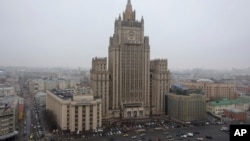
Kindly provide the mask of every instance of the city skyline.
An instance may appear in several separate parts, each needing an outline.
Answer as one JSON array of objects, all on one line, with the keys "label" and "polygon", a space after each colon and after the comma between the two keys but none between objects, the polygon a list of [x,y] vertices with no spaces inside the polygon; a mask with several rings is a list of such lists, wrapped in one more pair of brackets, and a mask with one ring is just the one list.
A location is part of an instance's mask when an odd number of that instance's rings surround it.
[{"label": "city skyline", "polygon": [[[91,59],[95,56],[107,56],[108,52],[108,40],[112,33],[114,27],[113,24],[123,10],[127,0],[93,1],[34,1],[23,0],[25,1],[0,1],[0,17],[2,17],[0,24],[0,61],[0,66],[24,66],[47,67],[74,67],[91,68]],[[215,1],[199,1],[195,0],[181,1],[165,1],[161,0],[151,1],[147,0],[143,1],[132,0],[133,7],[136,11],[139,20],[143,15],[145,22],[145,35],[149,37],[151,49],[150,55],[150,59],[161,58],[168,58],[169,69],[188,69],[195,68],[218,69],[245,68],[250,67],[247,62],[250,58],[247,53],[250,51],[248,37],[250,37],[249,19],[250,13],[248,6],[250,2],[246,0],[238,1],[229,0]]]}]

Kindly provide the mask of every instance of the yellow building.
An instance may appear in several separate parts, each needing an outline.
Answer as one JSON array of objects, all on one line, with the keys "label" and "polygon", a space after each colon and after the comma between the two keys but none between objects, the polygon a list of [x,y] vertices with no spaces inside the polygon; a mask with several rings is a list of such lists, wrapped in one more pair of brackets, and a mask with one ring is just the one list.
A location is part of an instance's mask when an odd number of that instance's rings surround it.
[{"label": "yellow building", "polygon": [[186,87],[190,89],[202,89],[202,90],[205,94],[208,101],[212,100],[223,99],[221,98],[235,99],[237,96],[235,92],[235,84],[231,83],[221,83],[215,82],[211,80],[207,79],[200,79],[196,81],[186,81],[181,83]]},{"label": "yellow building", "polygon": [[50,110],[56,115],[56,119],[57,123],[62,130],[68,130],[72,132],[78,132],[92,130],[97,129],[97,128],[102,126],[101,101],[101,99],[95,99],[93,95],[88,94],[80,95],[73,95],[62,90],[58,89],[53,89],[55,90],[47,91],[46,104],[46,109]]}]

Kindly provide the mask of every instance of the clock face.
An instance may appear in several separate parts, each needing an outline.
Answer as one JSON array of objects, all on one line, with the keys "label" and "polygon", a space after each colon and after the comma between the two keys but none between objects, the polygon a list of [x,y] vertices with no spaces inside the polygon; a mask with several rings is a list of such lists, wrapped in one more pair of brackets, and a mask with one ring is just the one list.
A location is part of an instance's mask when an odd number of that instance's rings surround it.
[{"label": "clock face", "polygon": [[128,31],[128,40],[135,40],[135,31]]}]

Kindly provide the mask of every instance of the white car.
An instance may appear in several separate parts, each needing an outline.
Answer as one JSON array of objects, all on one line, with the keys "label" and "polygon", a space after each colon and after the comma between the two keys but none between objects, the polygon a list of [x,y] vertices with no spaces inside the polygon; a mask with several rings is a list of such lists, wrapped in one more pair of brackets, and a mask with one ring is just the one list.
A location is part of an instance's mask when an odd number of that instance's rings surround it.
[{"label": "white car", "polygon": [[140,134],[141,137],[146,135],[144,134]]},{"label": "white car", "polygon": [[201,137],[198,137],[197,139],[198,141],[202,141],[205,140]]},{"label": "white car", "polygon": [[180,137],[184,138],[187,138],[187,135],[183,135]]},{"label": "white car", "polygon": [[136,139],[136,136],[133,136],[130,138],[135,139]]},{"label": "white car", "polygon": [[195,135],[192,133],[188,133],[187,136],[189,137],[193,137]]}]

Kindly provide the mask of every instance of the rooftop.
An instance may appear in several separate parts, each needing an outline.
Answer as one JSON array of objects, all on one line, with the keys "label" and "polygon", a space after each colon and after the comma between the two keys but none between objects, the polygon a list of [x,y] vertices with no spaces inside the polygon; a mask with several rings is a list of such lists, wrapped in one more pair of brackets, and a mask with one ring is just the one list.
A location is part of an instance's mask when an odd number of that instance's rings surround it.
[{"label": "rooftop", "polygon": [[54,89],[50,90],[52,93],[64,100],[69,99],[73,97],[73,95],[68,92],[65,91],[60,89]]},{"label": "rooftop", "polygon": [[47,94],[43,92],[39,92],[34,96],[37,97],[42,96],[46,96]]},{"label": "rooftop", "polygon": [[241,113],[245,111],[239,109],[233,108],[226,108],[225,110],[236,113]]},{"label": "rooftop", "polygon": [[189,89],[184,86],[185,85],[178,84],[175,84],[171,85],[171,87],[170,92],[175,94],[182,95],[197,94],[203,94],[202,90],[200,89]]},{"label": "rooftop", "polygon": [[215,82],[209,79],[198,79],[197,82],[208,82],[213,83]]},{"label": "rooftop", "polygon": [[240,99],[235,99],[229,100],[227,99],[217,100],[209,102],[210,105],[215,106],[229,105],[238,104],[250,103],[250,98],[238,98]]}]

